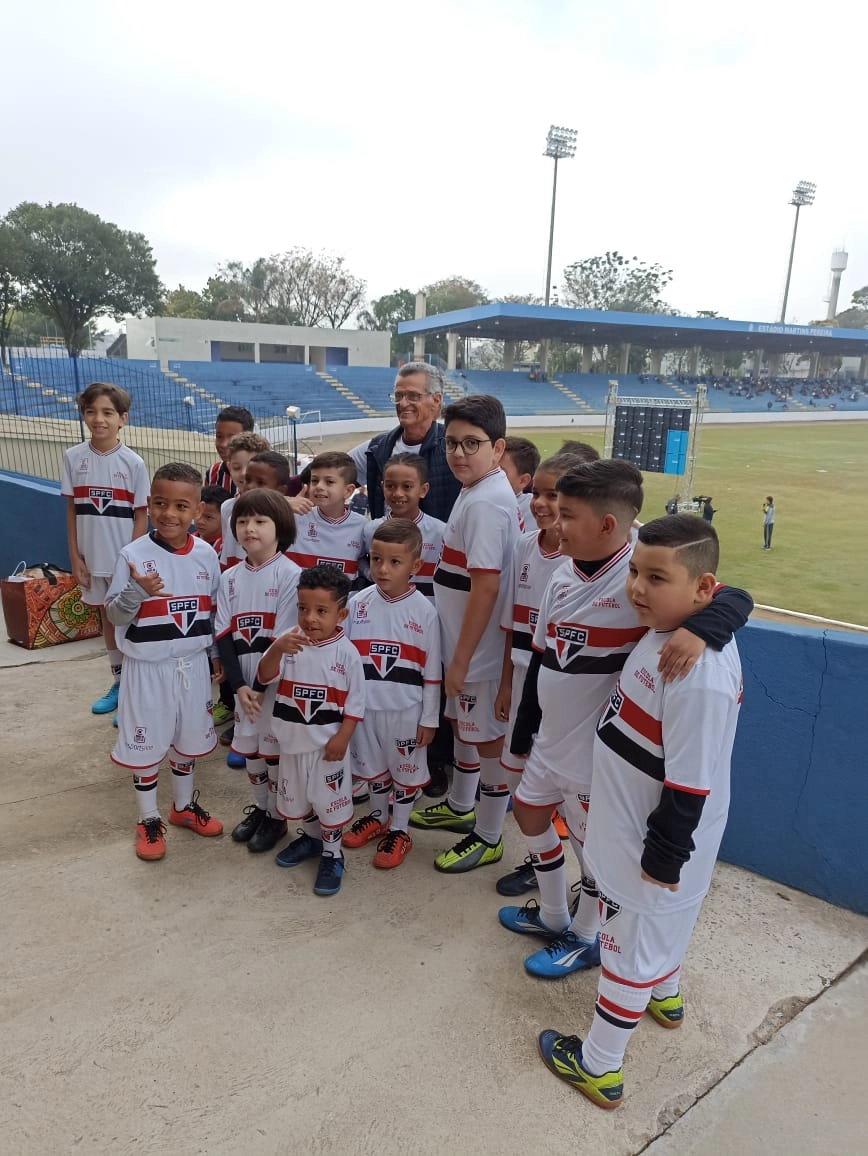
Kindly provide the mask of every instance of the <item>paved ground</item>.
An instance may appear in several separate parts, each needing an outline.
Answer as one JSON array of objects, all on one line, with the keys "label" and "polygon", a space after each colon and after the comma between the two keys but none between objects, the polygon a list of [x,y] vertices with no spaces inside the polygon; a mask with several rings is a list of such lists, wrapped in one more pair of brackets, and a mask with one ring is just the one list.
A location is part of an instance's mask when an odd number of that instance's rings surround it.
[{"label": "paved ground", "polygon": [[[437,875],[430,861],[448,838],[422,833],[399,872],[374,872],[368,850],[349,852],[344,888],[332,901],[313,896],[310,865],[286,872],[224,839],[207,841],[171,828],[164,862],[144,865],[133,856],[134,801],[128,777],[107,760],[114,734],[108,719],[90,715],[89,703],[106,688],[106,663],[97,643],[81,643],[33,656],[0,644],[0,725],[5,755],[0,797],[0,867],[4,917],[0,1068],[0,1151],[12,1153],[378,1153],[530,1154],[543,1148],[597,1150],[609,1156],[639,1152],[683,1116],[659,1145],[674,1153],[863,1152],[864,1128],[824,1141],[818,1130],[850,1092],[860,1108],[868,990],[863,971],[838,984],[837,979],[868,948],[868,920],[722,864],[689,952],[684,983],[689,1020],[677,1034],[643,1021],[631,1041],[623,1108],[604,1114],[549,1075],[536,1057],[535,1034],[546,1026],[583,1032],[591,1017],[596,977],[585,973],[554,984],[531,980],[520,967],[528,946],[496,923],[495,866],[459,879]],[[204,803],[229,825],[246,802],[245,781],[216,754],[203,761],[198,779]],[[519,834],[510,826],[505,868],[524,858]],[[790,1127],[785,1144],[771,1114],[772,1106]],[[723,1130],[740,1119],[757,1121],[743,1132]]]}]

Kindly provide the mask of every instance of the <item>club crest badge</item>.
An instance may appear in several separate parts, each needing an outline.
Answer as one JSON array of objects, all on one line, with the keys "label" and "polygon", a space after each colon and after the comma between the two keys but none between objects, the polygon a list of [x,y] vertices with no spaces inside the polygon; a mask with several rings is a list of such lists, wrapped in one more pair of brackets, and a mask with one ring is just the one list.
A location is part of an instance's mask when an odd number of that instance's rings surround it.
[{"label": "club crest badge", "polygon": [[180,599],[167,599],[167,612],[183,635],[187,635],[197,617],[199,607],[198,598],[184,598]]},{"label": "club crest badge", "polygon": [[400,656],[400,648],[398,644],[382,641],[371,641],[369,651],[370,660],[381,679],[385,679],[396,664]]},{"label": "club crest badge", "polygon": [[558,662],[561,668],[565,669],[581,652],[587,641],[587,631],[579,627],[568,625],[557,625],[556,630],[555,648]]}]

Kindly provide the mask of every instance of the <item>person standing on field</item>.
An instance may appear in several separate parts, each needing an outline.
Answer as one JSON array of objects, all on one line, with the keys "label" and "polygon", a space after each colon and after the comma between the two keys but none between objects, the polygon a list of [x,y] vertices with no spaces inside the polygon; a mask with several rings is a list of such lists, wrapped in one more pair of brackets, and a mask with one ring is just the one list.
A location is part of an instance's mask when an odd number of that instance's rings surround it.
[{"label": "person standing on field", "polygon": [[775,521],[775,515],[774,498],[770,495],[765,498],[765,503],[763,507],[763,531],[764,539],[763,550],[770,550]]}]

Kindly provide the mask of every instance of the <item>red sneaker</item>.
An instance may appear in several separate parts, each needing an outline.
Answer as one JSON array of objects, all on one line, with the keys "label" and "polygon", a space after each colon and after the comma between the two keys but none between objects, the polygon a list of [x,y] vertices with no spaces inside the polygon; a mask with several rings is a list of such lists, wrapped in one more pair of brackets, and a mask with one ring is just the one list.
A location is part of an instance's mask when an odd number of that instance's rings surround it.
[{"label": "red sneaker", "polygon": [[207,837],[220,836],[223,832],[223,825],[200,806],[198,800],[199,793],[197,789],[193,795],[191,803],[179,811],[172,805],[169,816],[169,823],[176,826],[185,827],[200,835]]},{"label": "red sneaker", "polygon": [[373,859],[373,866],[377,868],[390,869],[400,866],[406,856],[412,848],[412,840],[406,832],[400,831],[390,831],[379,843]]},{"label": "red sneaker", "polygon": [[166,828],[160,817],[155,817],[138,822],[136,829],[135,852],[140,859],[150,861],[162,859],[165,854],[165,845],[164,836]]},{"label": "red sneaker", "polygon": [[342,838],[342,846],[353,849],[358,848],[375,839],[382,838],[388,832],[388,825],[384,825],[374,816],[370,814],[361,817],[353,822],[349,827],[345,829]]}]

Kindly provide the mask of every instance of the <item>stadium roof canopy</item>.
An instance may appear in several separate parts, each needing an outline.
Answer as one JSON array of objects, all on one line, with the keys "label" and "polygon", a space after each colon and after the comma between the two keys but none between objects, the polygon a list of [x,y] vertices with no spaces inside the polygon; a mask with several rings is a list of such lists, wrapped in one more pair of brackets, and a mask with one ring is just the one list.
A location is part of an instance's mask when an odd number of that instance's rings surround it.
[{"label": "stadium roof canopy", "polygon": [[630,344],[662,350],[700,346],[707,350],[763,350],[767,353],[800,352],[818,352],[824,355],[861,356],[868,354],[868,330],[741,321],[725,319],[494,303],[399,323],[398,332],[403,335],[455,333],[463,337],[490,338],[508,341],[534,341],[548,339],[570,344]]}]

